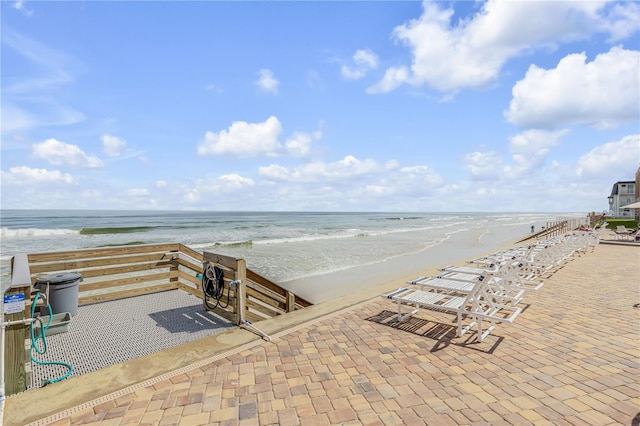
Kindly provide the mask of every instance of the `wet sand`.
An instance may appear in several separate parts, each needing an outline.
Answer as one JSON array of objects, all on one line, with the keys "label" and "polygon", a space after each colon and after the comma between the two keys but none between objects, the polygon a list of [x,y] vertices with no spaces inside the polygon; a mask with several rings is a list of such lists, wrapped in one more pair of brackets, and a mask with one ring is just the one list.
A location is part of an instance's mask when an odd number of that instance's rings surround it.
[{"label": "wet sand", "polygon": [[333,272],[282,283],[282,286],[316,304],[362,290],[370,288],[392,281],[400,280],[407,281],[444,266],[464,263],[464,261],[490,254],[513,246],[515,242],[529,236],[522,233],[520,228],[511,227],[503,228],[497,227],[491,230],[483,229],[473,229],[468,231],[453,233],[450,238],[439,244],[431,246],[420,252],[396,257],[378,263],[350,268],[343,271]]}]

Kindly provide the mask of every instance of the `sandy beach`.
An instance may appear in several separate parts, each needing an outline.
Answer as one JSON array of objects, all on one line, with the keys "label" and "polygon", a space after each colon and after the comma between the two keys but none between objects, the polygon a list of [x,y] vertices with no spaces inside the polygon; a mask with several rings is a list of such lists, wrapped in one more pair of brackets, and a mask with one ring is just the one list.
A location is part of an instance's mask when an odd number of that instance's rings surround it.
[{"label": "sandy beach", "polygon": [[315,303],[320,303],[358,291],[371,288],[392,281],[407,281],[422,275],[434,274],[438,268],[483,256],[512,246],[518,241],[530,235],[522,233],[518,228],[504,228],[490,232],[485,229],[473,229],[469,231],[453,233],[448,239],[441,243],[429,247],[417,253],[400,256],[380,262],[351,268],[345,271],[341,271],[308,277],[283,283],[283,286],[304,298]]},{"label": "sandy beach", "polygon": [[[138,424],[476,424],[630,424],[640,409],[639,363],[640,341],[639,325],[640,311],[634,306],[640,296],[638,263],[640,252],[636,246],[599,244],[592,252],[573,258],[545,280],[543,289],[525,296],[526,309],[514,323],[502,325],[482,343],[475,343],[473,338],[456,338],[451,332],[450,317],[426,311],[403,325],[392,322],[394,305],[379,295],[405,283],[403,277],[258,324],[272,339],[269,343],[244,330],[234,330],[7,399],[5,424]],[[429,269],[420,271],[421,276],[431,273]]]}]

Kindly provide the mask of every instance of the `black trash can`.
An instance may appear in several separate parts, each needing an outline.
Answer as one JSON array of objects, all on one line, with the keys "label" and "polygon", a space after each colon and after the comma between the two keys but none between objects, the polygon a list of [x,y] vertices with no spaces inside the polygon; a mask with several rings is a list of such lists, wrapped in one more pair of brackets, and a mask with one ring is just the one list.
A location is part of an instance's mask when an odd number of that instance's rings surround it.
[{"label": "black trash can", "polygon": [[[78,308],[79,283],[83,280],[79,273],[71,272],[61,273],[36,278],[35,287],[42,293],[46,293],[47,283],[49,287],[49,297],[48,302],[51,307],[52,315],[67,312],[74,316],[77,314]],[[41,315],[49,315],[48,307],[45,306],[40,308]]]}]

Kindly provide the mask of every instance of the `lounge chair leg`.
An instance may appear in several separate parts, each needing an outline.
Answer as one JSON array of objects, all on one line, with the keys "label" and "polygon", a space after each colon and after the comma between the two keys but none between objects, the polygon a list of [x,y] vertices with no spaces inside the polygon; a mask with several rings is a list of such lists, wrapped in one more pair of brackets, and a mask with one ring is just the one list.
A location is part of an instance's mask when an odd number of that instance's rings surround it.
[{"label": "lounge chair leg", "polygon": [[496,326],[496,325],[495,321],[491,320],[490,325],[487,329],[483,331],[482,328],[481,324],[482,322],[482,318],[478,318],[478,325],[479,323],[478,329],[477,342],[481,342],[493,331]]},{"label": "lounge chair leg", "polygon": [[471,323],[466,326],[463,327],[462,322],[462,318],[463,314],[459,312],[458,312],[457,316],[458,320],[457,332],[456,333],[457,337],[461,337],[462,336],[469,331],[472,327],[476,325],[476,321],[474,320],[472,316],[472,319]]},{"label": "lounge chair leg", "polygon": [[408,318],[415,314],[419,311],[419,309],[416,304],[416,309],[415,309],[410,312],[403,314],[402,311],[402,303],[398,303],[398,322],[402,322]]}]

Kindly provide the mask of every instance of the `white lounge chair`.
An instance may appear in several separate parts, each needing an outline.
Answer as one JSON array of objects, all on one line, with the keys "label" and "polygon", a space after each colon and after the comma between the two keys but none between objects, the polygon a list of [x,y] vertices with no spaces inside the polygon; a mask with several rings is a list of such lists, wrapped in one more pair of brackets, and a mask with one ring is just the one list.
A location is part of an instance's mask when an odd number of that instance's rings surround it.
[{"label": "white lounge chair", "polygon": [[[398,305],[397,313],[399,321],[404,321],[409,317],[419,312],[420,308],[435,311],[452,313],[456,315],[457,321],[456,335],[460,337],[476,326],[477,330],[477,341],[482,342],[500,322],[512,323],[522,310],[517,307],[496,302],[488,286],[488,280],[478,280],[473,286],[472,290],[465,295],[455,291],[445,292],[440,292],[435,289],[425,290],[420,289],[402,288],[382,296],[393,301]],[[411,311],[406,313],[401,309],[405,304],[415,308]],[[488,322],[488,327],[484,326]]]},{"label": "white lounge chair", "polygon": [[481,265],[473,266],[447,266],[440,269],[444,273],[437,276],[443,276],[447,273],[453,272],[471,274],[477,275],[481,275],[485,273],[491,273],[496,272],[500,269],[500,264],[492,263],[482,267]]},{"label": "white lounge chair", "polygon": [[614,231],[616,235],[616,240],[630,240],[632,236],[635,232],[633,229],[629,229],[622,225],[621,226],[617,226],[616,230]]},{"label": "white lounge chair", "polygon": [[[467,267],[454,267],[450,270],[444,271],[436,277],[432,279],[429,283],[435,282],[439,279],[468,282],[473,282],[478,279],[489,279],[489,287],[495,291],[497,297],[501,295],[506,300],[510,300],[513,304],[517,303],[521,300],[525,290],[537,290],[542,287],[543,283],[534,280],[535,275],[525,267],[526,264],[518,259],[514,259],[509,262],[499,266],[491,271],[483,270],[479,268]],[[423,278],[419,284],[424,285],[427,279]],[[483,271],[480,273],[475,271]]]},{"label": "white lounge chair", "polygon": [[493,300],[499,303],[515,305],[521,301],[524,295],[524,290],[513,285],[509,285],[507,280],[501,280],[500,277],[491,275],[481,275],[469,280],[452,279],[433,277],[422,277],[411,282],[426,291],[434,291],[465,296],[473,291],[477,282],[486,280],[487,294],[491,296]]}]

